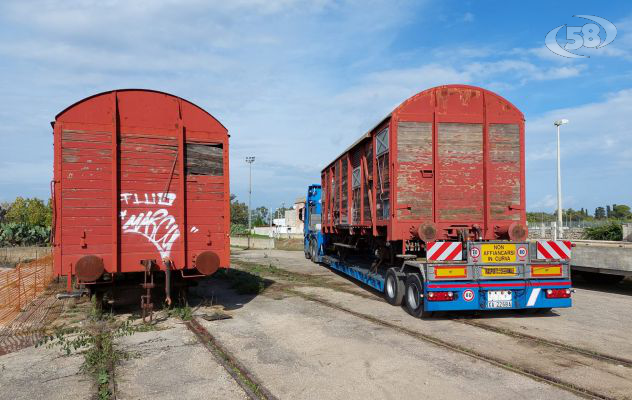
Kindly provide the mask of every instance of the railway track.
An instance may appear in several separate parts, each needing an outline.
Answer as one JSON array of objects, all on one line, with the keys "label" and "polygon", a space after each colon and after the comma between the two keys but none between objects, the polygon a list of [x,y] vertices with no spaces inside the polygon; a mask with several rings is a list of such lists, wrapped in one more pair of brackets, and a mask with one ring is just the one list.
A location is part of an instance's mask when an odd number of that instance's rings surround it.
[{"label": "railway track", "polygon": [[534,370],[521,367],[510,364],[503,360],[489,356],[475,350],[451,343],[435,336],[429,335],[400,326],[374,317],[369,315],[352,310],[316,296],[312,296],[295,290],[289,290],[290,293],[306,300],[314,302],[332,309],[337,310],[380,326],[392,329],[417,339],[467,356],[490,364],[497,367],[525,376],[540,382],[546,383],[585,398],[592,399],[615,400],[618,398],[607,396],[589,389],[583,388],[564,381],[548,374],[544,374]]},{"label": "railway track", "polygon": [[573,352],[596,360],[605,361],[614,364],[623,366],[628,368],[632,368],[632,360],[620,357],[617,357],[578,347],[538,337],[507,329],[500,328],[471,320],[455,318],[449,318],[453,321],[486,330],[516,338],[531,341],[535,343],[541,344],[567,351]]},{"label": "railway track", "polygon": [[185,321],[185,326],[192,332],[193,332],[200,342],[213,356],[216,360],[245,392],[250,399],[255,400],[277,400],[277,398],[241,363],[223,346],[219,343],[209,331],[194,317],[189,321]]},{"label": "railway track", "polygon": [[[521,366],[476,350],[472,348],[447,341],[439,337],[408,328],[344,306],[315,295],[307,294],[297,289],[297,283],[309,286],[324,288],[352,295],[356,297],[387,303],[384,299],[373,292],[359,293],[355,290],[346,288],[342,285],[335,283],[330,284],[321,277],[312,277],[306,274],[296,273],[282,269],[278,276],[274,276],[275,269],[269,277],[283,280],[284,290],[288,293],[339,311],[346,313],[378,325],[392,329],[410,336],[491,364],[502,368],[563,389],[586,398],[601,399],[616,399],[620,397],[611,397],[595,390],[566,381],[550,374],[543,373],[532,368]],[[450,321],[474,328],[492,332],[516,339],[523,343],[533,346],[543,347],[546,354],[555,353],[561,353],[563,358],[573,359],[577,355],[594,361],[628,369],[632,367],[632,360],[562,343],[507,329],[495,327],[472,319],[460,317],[447,317]],[[252,267],[252,263],[236,262],[244,268]],[[294,279],[287,281],[288,276]]]},{"label": "railway track", "polygon": [[[470,318],[458,317],[446,317],[452,321],[488,331],[523,340],[530,341],[536,344],[548,346],[554,348],[572,352],[597,360],[604,361],[623,366],[628,368],[632,368],[632,360],[626,358],[613,356],[595,351],[550,340],[509,329],[500,328],[477,321]],[[320,277],[312,277],[309,275],[282,270],[280,278],[294,277],[298,282],[306,282],[318,287],[322,287],[346,293],[362,298],[386,303],[383,297],[373,289],[363,284],[359,283],[363,288],[368,289],[368,293],[360,293],[355,290],[346,290],[342,285],[336,284],[329,284]],[[237,264],[248,268],[250,263],[237,262]],[[337,271],[331,270],[337,275],[347,279],[345,275],[337,273]]]}]

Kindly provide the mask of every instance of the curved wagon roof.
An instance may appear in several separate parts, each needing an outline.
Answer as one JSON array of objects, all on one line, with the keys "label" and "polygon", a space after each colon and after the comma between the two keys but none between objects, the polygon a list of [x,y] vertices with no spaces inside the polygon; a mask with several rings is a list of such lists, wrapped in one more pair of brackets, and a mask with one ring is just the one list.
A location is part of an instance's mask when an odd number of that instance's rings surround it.
[{"label": "curved wagon roof", "polygon": [[460,122],[472,121],[484,113],[499,121],[506,120],[524,120],[524,115],[516,106],[498,94],[480,87],[460,84],[448,84],[434,87],[424,90],[408,98],[401,103],[369,130],[355,141],[325,167],[330,165],[367,138],[387,120],[392,117],[396,116],[403,119],[413,118],[417,120],[426,117],[430,123],[435,113],[439,116],[438,122],[447,122],[451,116],[459,118]]},{"label": "curved wagon roof", "polygon": [[120,124],[124,126],[130,126],[174,129],[174,121],[181,119],[188,130],[215,132],[228,132],[223,124],[207,111],[193,103],[180,97],[160,91],[144,89],[120,89],[100,93],[87,97],[71,105],[56,115],[55,122],[62,122],[101,124],[113,123],[114,119],[113,110],[116,101]]}]

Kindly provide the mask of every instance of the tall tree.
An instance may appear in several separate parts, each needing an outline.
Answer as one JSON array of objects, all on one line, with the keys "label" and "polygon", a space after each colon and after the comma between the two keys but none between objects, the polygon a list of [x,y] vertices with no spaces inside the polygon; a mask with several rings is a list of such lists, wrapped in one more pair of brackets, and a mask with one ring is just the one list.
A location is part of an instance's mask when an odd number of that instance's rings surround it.
[{"label": "tall tree", "polygon": [[612,209],[611,214],[613,218],[620,219],[628,219],[632,217],[632,214],[630,210],[630,207],[626,205],[618,205],[614,204]]},{"label": "tall tree", "polygon": [[602,219],[606,218],[606,212],[604,208],[602,207],[598,207],[595,209],[595,213],[594,215],[595,219]]},{"label": "tall tree", "polygon": [[266,206],[261,206],[253,210],[253,226],[267,226],[269,223],[269,211]]},{"label": "tall tree", "polygon": [[236,195],[231,194],[230,199],[231,199],[230,206],[230,218],[231,224],[248,225],[248,208],[246,204],[237,200]]},{"label": "tall tree", "polygon": [[17,197],[15,201],[10,205],[6,213],[5,218],[7,222],[11,222],[25,224],[35,226],[50,226],[52,218],[52,212],[50,199],[47,205],[40,199],[36,198],[27,198]]}]

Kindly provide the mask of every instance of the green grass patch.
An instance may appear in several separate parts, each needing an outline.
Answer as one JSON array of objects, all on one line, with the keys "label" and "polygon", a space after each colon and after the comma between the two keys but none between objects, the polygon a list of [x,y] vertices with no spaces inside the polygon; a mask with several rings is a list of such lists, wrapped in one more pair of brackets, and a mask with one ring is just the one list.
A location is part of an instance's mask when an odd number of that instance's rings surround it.
[{"label": "green grass patch", "polygon": [[167,310],[168,315],[171,317],[177,317],[184,321],[190,321],[193,317],[193,311],[191,307],[187,304],[183,305],[179,305],[174,307]]},{"label": "green grass patch", "polygon": [[81,367],[82,372],[90,374],[95,380],[97,387],[97,397],[101,400],[111,399],[114,395],[112,381],[114,366],[121,360],[129,357],[126,352],[116,349],[114,342],[116,338],[131,335],[137,332],[151,330],[152,326],[140,325],[132,325],[132,320],[119,321],[110,314],[103,314],[101,308],[97,303],[96,297],[92,297],[92,306],[82,326],[67,328],[59,328],[51,334],[44,337],[36,346],[58,347],[67,355],[78,353],[83,355],[84,361]]}]

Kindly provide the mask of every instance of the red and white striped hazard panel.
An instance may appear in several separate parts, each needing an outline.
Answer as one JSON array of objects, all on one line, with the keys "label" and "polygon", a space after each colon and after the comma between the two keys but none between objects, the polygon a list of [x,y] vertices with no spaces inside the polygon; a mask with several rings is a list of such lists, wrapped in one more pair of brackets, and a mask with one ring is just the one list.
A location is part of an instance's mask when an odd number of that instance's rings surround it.
[{"label": "red and white striped hazard panel", "polygon": [[437,242],[431,242],[427,243],[427,252],[426,250],[428,260],[444,261],[458,261],[462,260],[462,242],[455,242],[439,241]]},{"label": "red and white striped hazard panel", "polygon": [[548,259],[565,260],[570,259],[571,255],[571,241],[552,241],[538,240],[537,243],[537,259]]}]

